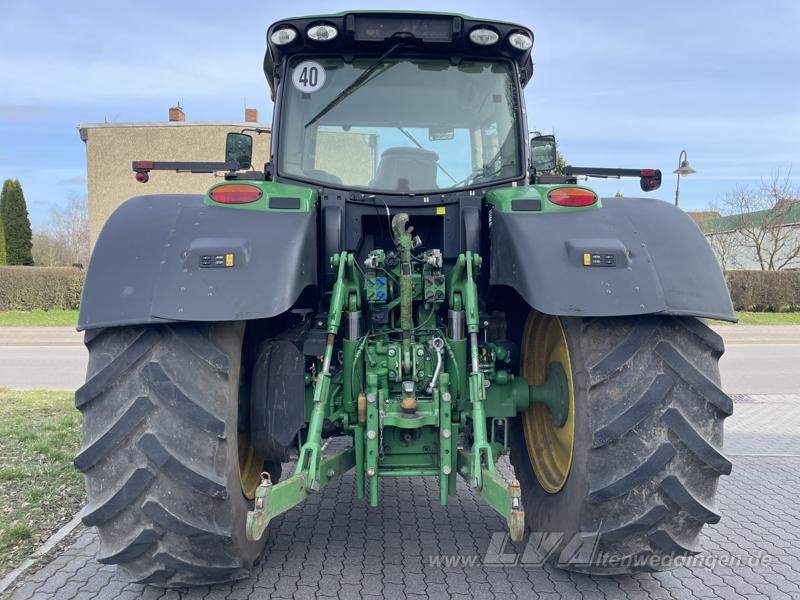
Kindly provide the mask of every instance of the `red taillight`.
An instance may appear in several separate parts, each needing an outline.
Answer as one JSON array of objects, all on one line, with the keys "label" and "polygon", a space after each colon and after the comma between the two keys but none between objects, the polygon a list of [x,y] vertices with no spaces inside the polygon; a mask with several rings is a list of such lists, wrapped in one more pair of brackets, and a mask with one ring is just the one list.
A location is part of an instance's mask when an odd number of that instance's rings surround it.
[{"label": "red taillight", "polygon": [[229,184],[218,187],[211,191],[209,195],[213,201],[224,204],[245,204],[254,202],[258,200],[262,197],[262,191],[258,188],[250,185],[242,184]]},{"label": "red taillight", "polygon": [[566,187],[550,190],[548,193],[548,200],[557,205],[567,207],[584,207],[594,205],[597,201],[597,195],[590,190],[579,188]]}]

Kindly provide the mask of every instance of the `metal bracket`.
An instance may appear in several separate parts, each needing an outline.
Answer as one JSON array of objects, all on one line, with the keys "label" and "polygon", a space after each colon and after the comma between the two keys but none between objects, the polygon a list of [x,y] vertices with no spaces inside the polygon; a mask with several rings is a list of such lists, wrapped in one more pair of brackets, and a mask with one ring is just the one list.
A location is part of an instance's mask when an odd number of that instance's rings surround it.
[{"label": "metal bracket", "polygon": [[[247,512],[246,525],[246,535],[248,540],[253,541],[260,539],[272,518],[285,512],[297,505],[311,494],[306,485],[308,475],[304,472],[294,475],[276,484],[272,484],[269,473],[262,473],[262,480],[255,493],[254,509]],[[355,464],[355,452],[353,447],[322,459],[319,464],[318,482],[320,487],[326,485],[332,480],[351,469]]]},{"label": "metal bracket", "polygon": [[[520,483],[516,480],[507,482],[499,478],[495,472],[482,468],[482,485],[480,493],[491,507],[505,518],[512,541],[521,541],[524,535],[525,527],[525,521],[524,510],[522,506]],[[458,450],[459,473],[468,481],[473,480],[471,470],[473,462],[472,454],[464,450]]]},{"label": "metal bracket", "polygon": [[491,432],[490,433],[490,443],[494,445],[499,443],[496,439],[497,426],[502,423],[503,429],[503,439],[502,444],[503,452],[507,452],[509,447],[508,442],[508,419],[505,417],[492,417],[490,423]]}]

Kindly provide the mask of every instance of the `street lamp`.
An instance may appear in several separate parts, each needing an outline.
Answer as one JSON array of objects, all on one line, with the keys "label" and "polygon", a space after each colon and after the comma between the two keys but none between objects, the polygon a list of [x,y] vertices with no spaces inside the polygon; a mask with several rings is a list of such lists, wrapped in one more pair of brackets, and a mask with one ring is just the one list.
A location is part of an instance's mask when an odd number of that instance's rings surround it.
[{"label": "street lamp", "polygon": [[672,172],[677,175],[677,182],[675,196],[675,205],[677,208],[679,201],[679,194],[680,180],[681,176],[687,176],[696,172],[696,170],[692,168],[688,161],[688,158],[686,150],[682,150],[679,156],[678,168]]}]

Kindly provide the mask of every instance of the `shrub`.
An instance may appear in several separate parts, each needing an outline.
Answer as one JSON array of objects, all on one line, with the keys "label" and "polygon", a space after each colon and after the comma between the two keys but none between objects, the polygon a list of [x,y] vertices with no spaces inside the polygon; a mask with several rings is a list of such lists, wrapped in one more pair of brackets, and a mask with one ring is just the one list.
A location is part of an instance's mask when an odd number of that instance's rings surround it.
[{"label": "shrub", "polygon": [[39,267],[7,266],[0,268],[0,310],[5,311],[9,310],[58,309],[78,309],[84,278],[84,271],[69,267]]},{"label": "shrub", "polygon": [[765,312],[776,312],[800,310],[800,270],[762,271],[751,271],[738,270],[726,272],[726,279],[731,295],[735,310]]}]

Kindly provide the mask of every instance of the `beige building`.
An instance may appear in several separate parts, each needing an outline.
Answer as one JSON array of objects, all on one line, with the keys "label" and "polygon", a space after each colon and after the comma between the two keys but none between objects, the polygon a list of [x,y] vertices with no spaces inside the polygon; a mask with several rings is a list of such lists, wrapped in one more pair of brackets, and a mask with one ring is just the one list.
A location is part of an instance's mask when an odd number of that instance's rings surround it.
[{"label": "beige building", "polygon": [[[135,180],[131,165],[134,160],[173,161],[205,161],[222,162],[224,158],[225,139],[228,132],[237,132],[247,127],[270,127],[259,122],[255,109],[245,109],[245,122],[189,122],[179,106],[169,110],[170,121],[151,123],[110,123],[80,124],[79,129],[80,137],[86,146],[90,240],[92,248],[108,216],[123,202],[136,195],[171,193],[204,193],[210,185],[220,180],[220,175],[176,173],[167,171],[152,171],[148,183],[142,184]],[[253,133],[254,141],[253,166],[260,170],[269,159],[270,133],[257,134]]]}]

